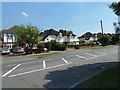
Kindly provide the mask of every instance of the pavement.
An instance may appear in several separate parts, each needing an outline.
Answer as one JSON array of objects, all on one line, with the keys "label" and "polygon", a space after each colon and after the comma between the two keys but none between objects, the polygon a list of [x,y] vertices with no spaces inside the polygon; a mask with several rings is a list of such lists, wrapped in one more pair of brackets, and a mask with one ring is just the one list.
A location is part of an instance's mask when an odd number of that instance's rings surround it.
[{"label": "pavement", "polygon": [[33,56],[24,56],[6,57],[2,57],[2,87],[5,88],[72,88],[79,83],[80,83],[88,79],[104,70],[105,70],[110,67],[117,64],[118,62],[118,46],[111,46],[109,47],[97,49],[81,49],[75,50],[61,51],[62,54],[58,55],[48,56],[40,58]]}]

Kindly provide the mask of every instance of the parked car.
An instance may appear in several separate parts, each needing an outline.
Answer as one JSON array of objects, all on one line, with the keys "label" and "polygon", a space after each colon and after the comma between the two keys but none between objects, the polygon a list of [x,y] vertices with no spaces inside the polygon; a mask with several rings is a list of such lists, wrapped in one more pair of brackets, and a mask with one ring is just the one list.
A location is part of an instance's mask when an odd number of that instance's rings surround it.
[{"label": "parked car", "polygon": [[8,54],[6,55],[10,54],[10,50],[7,48],[0,48],[1,55],[2,54]]},{"label": "parked car", "polygon": [[20,47],[14,47],[13,50],[13,52],[18,53],[23,53],[24,52],[24,48]]},{"label": "parked car", "polygon": [[26,47],[25,50],[26,54],[32,54],[33,52],[36,53],[41,53],[48,52],[48,49],[46,48],[42,48],[32,47],[32,49],[28,47]]}]

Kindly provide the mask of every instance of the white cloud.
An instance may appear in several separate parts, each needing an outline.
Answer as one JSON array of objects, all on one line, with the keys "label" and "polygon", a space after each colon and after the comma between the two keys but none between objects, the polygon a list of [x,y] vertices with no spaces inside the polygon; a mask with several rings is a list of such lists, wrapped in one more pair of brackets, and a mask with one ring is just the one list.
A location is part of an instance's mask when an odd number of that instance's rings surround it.
[{"label": "white cloud", "polygon": [[25,16],[25,17],[30,15],[28,15],[28,14],[22,11],[21,14]]}]

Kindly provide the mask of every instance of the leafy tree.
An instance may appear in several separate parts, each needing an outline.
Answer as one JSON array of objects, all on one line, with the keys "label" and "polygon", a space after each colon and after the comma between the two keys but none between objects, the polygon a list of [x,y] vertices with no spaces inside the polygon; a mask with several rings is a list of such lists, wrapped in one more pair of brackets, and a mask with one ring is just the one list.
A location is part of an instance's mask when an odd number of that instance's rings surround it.
[{"label": "leafy tree", "polygon": [[114,35],[113,37],[112,35],[111,41],[112,39],[112,44],[117,44],[119,40],[119,36],[118,35]]},{"label": "leafy tree", "polygon": [[69,33],[73,34],[73,31],[66,31]]},{"label": "leafy tree", "polygon": [[31,49],[35,43],[36,45],[41,39],[40,34],[39,36],[40,31],[37,27],[37,26],[28,25],[26,26],[22,24],[18,27],[17,27],[15,32],[16,34],[16,39],[17,43],[21,43],[28,44]]},{"label": "leafy tree", "polygon": [[117,35],[120,31],[120,28],[118,24],[114,22],[113,24],[115,28],[115,32]]},{"label": "leafy tree", "polygon": [[113,9],[113,11],[118,17],[120,14],[120,0],[117,4],[117,2],[113,2],[110,6],[109,4],[109,8]]},{"label": "leafy tree", "polygon": [[103,46],[108,45],[109,39],[109,37],[107,36],[102,36],[98,38],[98,40]]}]

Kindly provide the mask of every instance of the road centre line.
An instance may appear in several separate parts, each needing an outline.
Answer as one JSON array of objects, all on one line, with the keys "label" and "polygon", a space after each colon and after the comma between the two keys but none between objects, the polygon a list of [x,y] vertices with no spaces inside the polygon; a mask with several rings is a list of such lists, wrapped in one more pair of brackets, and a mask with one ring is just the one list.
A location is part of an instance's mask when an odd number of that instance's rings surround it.
[{"label": "road centre line", "polygon": [[20,66],[22,64],[18,64],[18,65],[14,67],[6,73],[3,75],[1,76],[3,77],[7,76],[7,75]]},{"label": "road centre line", "polygon": [[60,58],[66,63],[68,63],[68,61],[63,58]]},{"label": "road centre line", "polygon": [[13,77],[22,75],[29,74],[35,72],[41,71],[54,68],[62,66],[71,64],[72,62],[64,64],[63,64],[50,67],[39,69],[30,71],[17,74],[13,75],[8,76],[10,77]]},{"label": "road centre line", "polygon": [[[19,63],[22,65],[32,63],[38,62],[42,62],[42,60],[38,61],[34,61],[22,63]],[[9,67],[17,65],[18,64],[13,64],[4,66],[5,67]],[[44,59],[47,60],[52,60],[50,59]]]},{"label": "road centre line", "polygon": [[43,68],[46,68],[46,64],[44,59],[43,62]]},{"label": "road centre line", "polygon": [[75,55],[83,59],[86,57],[84,57],[79,55]]}]

